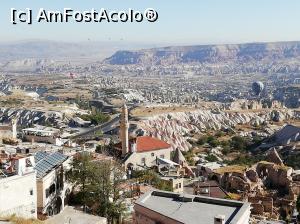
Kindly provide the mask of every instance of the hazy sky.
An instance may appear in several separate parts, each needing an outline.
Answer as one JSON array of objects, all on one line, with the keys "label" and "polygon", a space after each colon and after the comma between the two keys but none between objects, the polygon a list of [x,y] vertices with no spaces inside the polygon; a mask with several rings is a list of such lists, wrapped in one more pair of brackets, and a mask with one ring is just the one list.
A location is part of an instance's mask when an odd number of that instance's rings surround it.
[{"label": "hazy sky", "polygon": [[[1,0],[0,5],[0,41],[7,41],[27,39],[40,39],[68,41],[85,41],[89,39],[95,41],[131,41],[173,44],[171,43],[193,44],[216,43],[230,43],[264,41],[277,41],[300,40],[300,0],[153,0],[149,1],[143,0],[63,0]],[[35,11],[42,7],[48,10],[61,10],[67,7],[76,10],[89,10],[92,8],[99,9],[103,7],[108,9],[125,10],[131,8],[139,10],[143,10],[150,7],[156,9],[159,15],[159,20],[154,23],[142,22],[144,23],[101,23],[81,24],[77,23],[59,24],[34,24],[29,26],[24,24],[12,25],[10,22],[10,8],[23,9],[27,7],[31,8]]]}]

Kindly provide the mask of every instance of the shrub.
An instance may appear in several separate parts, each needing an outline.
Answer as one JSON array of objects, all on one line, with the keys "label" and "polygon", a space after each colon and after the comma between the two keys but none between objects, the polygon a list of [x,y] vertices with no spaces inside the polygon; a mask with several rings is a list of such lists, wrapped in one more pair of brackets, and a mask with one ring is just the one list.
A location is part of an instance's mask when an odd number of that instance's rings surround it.
[{"label": "shrub", "polygon": [[218,159],[215,155],[211,154],[208,155],[208,157],[207,155],[205,159],[210,162],[217,162],[218,160]]},{"label": "shrub", "polygon": [[220,143],[218,140],[215,139],[209,142],[210,146],[215,147],[216,147],[221,144]]},{"label": "shrub", "polygon": [[191,150],[190,150],[186,152],[184,151],[182,151],[182,153],[189,165],[190,165],[194,166],[195,164],[195,162],[193,158],[194,156],[194,152]]},{"label": "shrub", "polygon": [[239,156],[235,159],[231,161],[228,161],[228,165],[248,165],[250,166],[260,161],[265,160],[264,156],[256,155],[258,156],[246,155],[241,155]]},{"label": "shrub", "polygon": [[198,139],[197,144],[200,145],[205,145],[203,144],[207,143],[207,136],[202,136],[202,137]]},{"label": "shrub", "polygon": [[247,147],[247,143],[246,139],[240,136],[234,136],[231,140],[231,147],[236,150],[241,151],[245,151]]},{"label": "shrub", "polygon": [[224,136],[224,133],[221,131],[219,131],[214,135],[218,138]]},{"label": "shrub", "polygon": [[292,167],[297,170],[298,169],[300,169],[300,154],[297,155],[289,156],[288,156],[285,161],[285,164]]},{"label": "shrub", "polygon": [[104,114],[100,112],[96,112],[98,113],[87,115],[81,115],[80,118],[87,121],[91,121],[92,124],[97,125],[107,122],[109,119],[110,118],[109,115]]},{"label": "shrub", "polygon": [[225,145],[226,146],[223,146],[222,152],[224,155],[228,155],[226,154],[230,153],[231,150],[229,145]]}]

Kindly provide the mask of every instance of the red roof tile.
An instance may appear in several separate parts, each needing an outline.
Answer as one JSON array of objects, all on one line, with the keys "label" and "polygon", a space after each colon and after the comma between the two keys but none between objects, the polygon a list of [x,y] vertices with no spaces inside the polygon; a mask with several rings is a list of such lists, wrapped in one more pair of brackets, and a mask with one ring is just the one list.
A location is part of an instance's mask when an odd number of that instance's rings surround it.
[{"label": "red roof tile", "polygon": [[[167,149],[171,147],[171,145],[167,143],[166,142],[156,138],[148,136],[138,136],[140,137],[132,138],[129,141],[129,150],[131,150],[133,144],[136,143],[136,152],[143,152],[159,150],[163,149]],[[120,142],[114,145],[117,150],[122,150],[122,143]]]},{"label": "red roof tile", "polygon": [[171,145],[170,145],[164,141],[160,140],[159,139],[148,136],[141,136],[136,138],[136,148],[137,152],[156,151],[154,150],[166,149],[171,147]]}]

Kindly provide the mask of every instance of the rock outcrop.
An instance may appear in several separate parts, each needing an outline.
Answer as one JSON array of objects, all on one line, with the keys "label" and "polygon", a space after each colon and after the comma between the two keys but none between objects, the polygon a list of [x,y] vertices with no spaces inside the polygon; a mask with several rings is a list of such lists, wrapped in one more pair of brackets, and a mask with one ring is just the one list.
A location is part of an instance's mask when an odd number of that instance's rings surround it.
[{"label": "rock outcrop", "polygon": [[278,165],[274,163],[270,162],[265,162],[263,161],[258,163],[256,167],[256,171],[261,179],[264,180],[264,184],[267,185],[272,188],[275,188],[288,192],[290,183],[292,182],[292,178],[291,175],[293,171],[292,167],[287,167],[283,165]]},{"label": "rock outcrop", "polygon": [[276,164],[281,166],[284,165],[284,164],[278,153],[274,147],[268,154],[267,159],[265,159],[269,162],[272,162]]},{"label": "rock outcrop", "polygon": [[[247,124],[254,125],[260,125],[273,120],[274,110],[262,110],[258,112],[252,111],[242,111],[238,112],[224,111],[215,112],[210,110],[195,110],[197,111],[185,112],[171,113],[159,115],[143,119],[137,122],[137,132],[156,137],[172,144],[173,149],[179,148],[184,151],[187,151],[191,146],[189,142],[187,141],[191,133],[198,133],[210,129],[215,130],[226,129],[234,127],[237,125]],[[286,120],[293,118],[300,118],[300,114],[297,114],[292,110],[285,109],[276,111]]]},{"label": "rock outcrop", "polygon": [[51,124],[53,126],[59,127],[65,123],[63,113],[51,111],[44,111],[32,110],[20,109],[4,108],[0,108],[0,123],[9,123],[13,118],[17,118],[18,122],[18,126],[25,127],[35,124],[43,125],[47,125]]},{"label": "rock outcrop", "polygon": [[160,48],[147,49],[136,51],[118,51],[113,55],[105,60],[104,62],[111,64],[118,65],[138,64],[147,65],[160,64],[169,65],[183,63],[217,63],[226,62],[227,67],[230,62],[243,63],[267,61],[271,60],[274,61],[282,60],[300,56],[300,46],[299,42],[281,42],[276,43],[260,43],[240,44],[218,45],[183,46],[168,47]]}]

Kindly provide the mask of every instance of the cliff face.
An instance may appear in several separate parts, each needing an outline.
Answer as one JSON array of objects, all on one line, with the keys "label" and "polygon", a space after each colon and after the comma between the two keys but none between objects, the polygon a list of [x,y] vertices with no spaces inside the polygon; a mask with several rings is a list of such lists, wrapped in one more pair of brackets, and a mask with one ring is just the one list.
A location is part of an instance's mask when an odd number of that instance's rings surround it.
[{"label": "cliff face", "polygon": [[300,114],[291,110],[272,110],[256,112],[243,111],[239,112],[227,112],[223,111],[219,112],[213,112],[209,110],[199,110],[195,111],[164,114],[145,119],[139,121],[137,127],[137,131],[164,140],[172,145],[174,150],[178,147],[182,150],[186,151],[192,146],[188,142],[188,134],[195,131],[195,133],[209,129],[215,130],[219,130],[223,128],[227,128],[234,127],[239,124],[244,124],[259,125],[265,122],[275,120],[279,117],[281,120],[285,120],[293,118],[300,118]]},{"label": "cliff face", "polygon": [[256,61],[266,61],[273,62],[277,60],[281,60],[300,57],[300,42],[279,42],[277,43],[258,43],[240,44],[218,45],[213,45],[191,46],[158,48],[135,51],[119,51],[104,61],[104,62],[117,65],[132,64],[143,64],[150,65],[188,63],[216,63],[233,61],[236,62],[244,63]]}]

